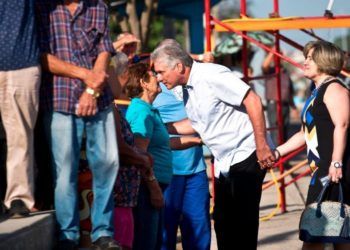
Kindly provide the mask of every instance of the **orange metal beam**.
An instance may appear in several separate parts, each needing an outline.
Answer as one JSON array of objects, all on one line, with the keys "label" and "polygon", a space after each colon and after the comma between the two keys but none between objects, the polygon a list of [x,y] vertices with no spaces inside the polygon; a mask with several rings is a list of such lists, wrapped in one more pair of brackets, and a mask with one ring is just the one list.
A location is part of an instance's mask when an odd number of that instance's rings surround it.
[{"label": "orange metal beam", "polygon": [[[323,17],[297,17],[275,18],[252,18],[232,19],[221,21],[224,23],[232,27],[233,29],[243,31],[250,31],[273,30],[300,29],[307,29],[311,28],[315,29],[320,28],[343,28],[350,27],[350,16],[338,16],[333,18]],[[215,30],[219,32],[227,32],[227,29],[217,24],[215,26]]]}]

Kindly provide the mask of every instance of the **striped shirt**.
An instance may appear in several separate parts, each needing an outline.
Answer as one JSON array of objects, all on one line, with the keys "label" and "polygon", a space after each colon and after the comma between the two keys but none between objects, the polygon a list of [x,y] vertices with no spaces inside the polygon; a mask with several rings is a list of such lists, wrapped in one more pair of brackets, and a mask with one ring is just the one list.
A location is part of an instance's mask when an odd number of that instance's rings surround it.
[{"label": "striped shirt", "polygon": [[[41,52],[51,54],[64,61],[81,67],[92,69],[97,58],[101,52],[109,52],[113,55],[114,51],[109,35],[107,6],[100,0],[81,0],[73,16],[61,0],[37,0],[37,12],[39,32],[39,43]],[[54,75],[47,71],[43,73],[43,80],[41,90],[41,107],[46,111],[52,111],[70,113],[74,115],[79,99],[86,87],[85,83],[77,79]],[[101,96],[97,100],[98,110],[102,110],[111,105],[112,99],[112,94],[107,84]]]}]

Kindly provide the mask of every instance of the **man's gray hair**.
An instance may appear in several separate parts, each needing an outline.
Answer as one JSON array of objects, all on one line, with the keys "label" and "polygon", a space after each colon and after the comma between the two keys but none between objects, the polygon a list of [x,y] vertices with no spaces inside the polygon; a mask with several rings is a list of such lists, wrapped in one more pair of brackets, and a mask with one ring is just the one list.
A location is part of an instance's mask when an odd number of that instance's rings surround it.
[{"label": "man's gray hair", "polygon": [[115,56],[112,58],[116,73],[118,76],[122,74],[128,69],[128,65],[129,63],[127,55],[121,52],[117,52]]},{"label": "man's gray hair", "polygon": [[156,62],[156,61],[160,61],[166,64],[169,68],[174,68],[176,64],[180,62],[181,63],[185,66],[187,67],[191,67],[193,63],[193,60],[189,54],[184,50],[183,49],[177,41],[173,39],[167,39],[163,41],[162,41],[151,54],[151,61]]}]

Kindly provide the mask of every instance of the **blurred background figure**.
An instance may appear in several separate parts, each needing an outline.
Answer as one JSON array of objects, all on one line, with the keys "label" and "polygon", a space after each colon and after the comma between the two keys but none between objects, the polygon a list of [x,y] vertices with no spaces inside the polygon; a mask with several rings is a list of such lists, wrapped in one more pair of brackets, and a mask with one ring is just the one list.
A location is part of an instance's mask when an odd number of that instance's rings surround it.
[{"label": "blurred background figure", "polygon": [[125,32],[118,35],[116,40],[113,42],[113,46],[117,52],[122,52],[126,55],[127,55],[130,65],[131,64],[139,62],[145,58],[138,55],[137,54],[138,45],[140,41],[135,35],[128,32]]},{"label": "blurred background figure", "polygon": [[[266,54],[266,56],[262,64],[262,70],[263,74],[267,77],[265,81],[265,95],[266,103],[268,128],[271,128],[270,134],[275,145],[279,144],[278,143],[278,130],[277,117],[278,119],[277,110],[277,76],[272,74],[275,74],[274,59],[274,54],[270,52]],[[282,105],[283,125],[283,142],[288,138],[287,131],[287,127],[290,121],[290,110],[292,109],[296,111],[296,107],[293,100],[294,93],[293,84],[290,78],[286,69],[283,66],[281,69],[281,101]]]}]

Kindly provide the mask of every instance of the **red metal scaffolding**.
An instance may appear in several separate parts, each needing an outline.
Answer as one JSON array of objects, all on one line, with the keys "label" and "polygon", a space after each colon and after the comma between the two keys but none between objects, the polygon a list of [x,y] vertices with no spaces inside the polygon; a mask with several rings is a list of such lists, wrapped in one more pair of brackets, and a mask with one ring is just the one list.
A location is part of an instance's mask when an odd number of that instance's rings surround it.
[{"label": "red metal scaffolding", "polygon": [[[323,17],[308,17],[300,18],[296,17],[290,18],[280,18],[279,7],[279,0],[273,0],[273,16],[277,18],[269,20],[256,20],[249,18],[221,21],[210,15],[210,0],[204,0],[205,8],[205,18],[206,50],[211,52],[211,34],[213,25],[219,31],[233,32],[243,37],[242,54],[242,63],[244,78],[245,81],[264,77],[248,78],[248,42],[253,43],[267,51],[274,54],[275,68],[275,73],[277,88],[277,115],[278,143],[283,144],[283,121],[281,95],[281,59],[282,59],[301,69],[301,65],[286,56],[282,55],[280,51],[280,40],[297,49],[302,50],[303,46],[280,34],[279,29],[299,29],[317,39],[322,39],[305,29],[310,27],[317,28],[350,27],[350,16],[341,16],[337,17],[328,15]],[[290,184],[296,181],[300,178],[310,173],[309,170],[305,171],[297,176],[286,184],[284,181],[284,169],[283,162],[289,159],[297,153],[301,152],[305,147],[299,149],[293,154],[284,158],[275,165],[279,167],[280,174],[281,206],[281,212],[286,212],[285,187]],[[261,30],[269,33],[275,35],[275,50],[247,35],[247,30]],[[247,5],[246,0],[240,0],[241,7],[240,12],[241,17],[247,17]],[[270,27],[276,27],[272,31]],[[272,185],[268,184],[265,188]]]}]

